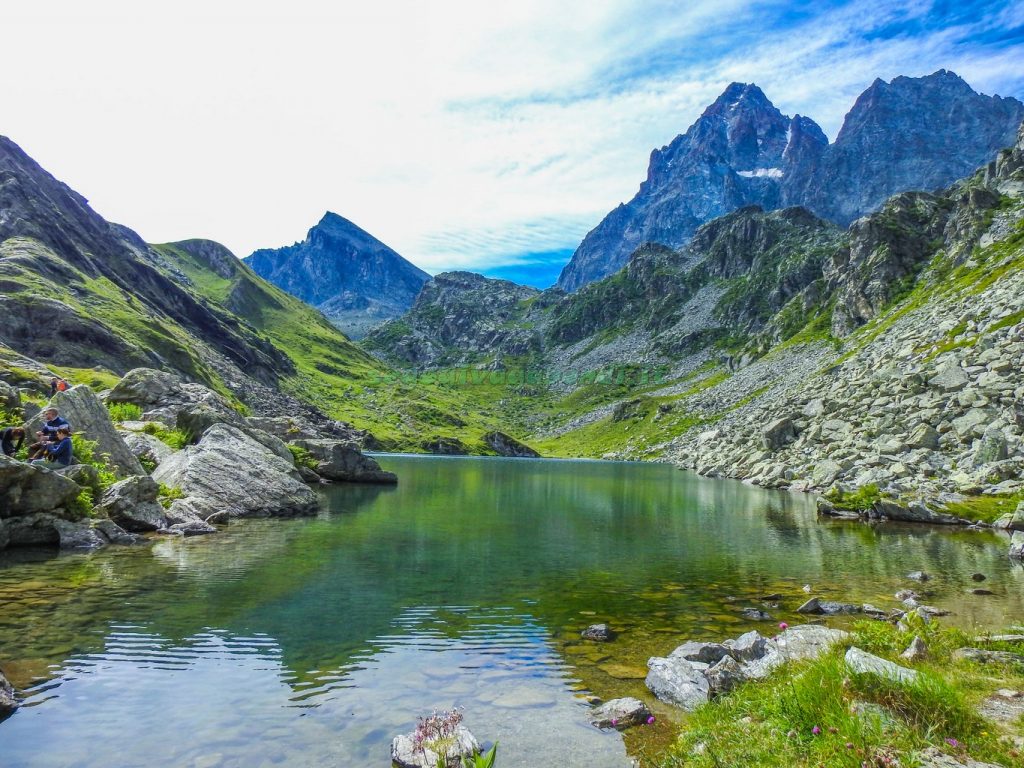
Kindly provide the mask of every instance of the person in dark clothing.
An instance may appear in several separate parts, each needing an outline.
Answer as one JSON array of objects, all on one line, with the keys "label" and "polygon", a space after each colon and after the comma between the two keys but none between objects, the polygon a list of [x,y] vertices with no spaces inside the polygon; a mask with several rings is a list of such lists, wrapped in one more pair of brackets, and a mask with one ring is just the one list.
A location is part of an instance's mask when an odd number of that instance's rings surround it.
[{"label": "person in dark clothing", "polygon": [[34,459],[31,464],[40,464],[48,461],[61,466],[68,466],[72,463],[73,457],[73,444],[70,436],[71,430],[67,427],[60,427],[56,433],[57,441],[45,444],[43,450],[46,457]]},{"label": "person in dark clothing", "polygon": [[9,456],[14,456],[17,452],[21,448],[25,438],[25,429],[17,426],[0,430],[0,446],[4,455]]},{"label": "person in dark clothing", "polygon": [[56,442],[58,429],[67,428],[70,434],[71,426],[67,420],[60,416],[57,409],[50,407],[43,411],[44,423],[40,431],[36,431],[37,442],[32,444],[29,448],[30,459],[40,458],[45,455],[44,449],[47,444]]},{"label": "person in dark clothing", "polygon": [[55,395],[58,390],[58,379],[55,377],[51,379],[50,383],[50,387],[51,393],[50,391],[51,399]]}]

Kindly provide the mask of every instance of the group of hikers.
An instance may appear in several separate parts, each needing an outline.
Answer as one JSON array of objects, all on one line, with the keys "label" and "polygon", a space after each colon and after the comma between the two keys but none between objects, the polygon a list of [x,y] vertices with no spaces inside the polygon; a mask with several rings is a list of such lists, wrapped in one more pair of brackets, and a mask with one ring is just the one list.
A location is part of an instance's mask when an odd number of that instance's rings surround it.
[{"label": "group of hikers", "polygon": [[[56,408],[49,407],[43,411],[44,422],[40,430],[35,433],[36,441],[28,446],[28,461],[32,464],[43,464],[50,463],[60,466],[69,466],[73,460],[72,429],[68,421],[60,415]],[[5,456],[14,457],[23,445],[27,435],[26,429],[22,427],[11,427],[0,430],[0,445]]]}]

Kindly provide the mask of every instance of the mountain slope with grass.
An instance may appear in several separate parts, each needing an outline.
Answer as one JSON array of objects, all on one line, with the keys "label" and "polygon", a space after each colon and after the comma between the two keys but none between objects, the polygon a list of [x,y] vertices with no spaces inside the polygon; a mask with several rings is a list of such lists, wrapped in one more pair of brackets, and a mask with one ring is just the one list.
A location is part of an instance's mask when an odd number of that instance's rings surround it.
[{"label": "mountain slope with grass", "polygon": [[241,410],[256,414],[298,416],[322,424],[337,419],[338,429],[378,448],[426,451],[441,444],[458,446],[463,453],[494,453],[482,437],[493,430],[509,431],[499,409],[482,389],[468,395],[450,387],[403,377],[350,341],[319,312],[266,281],[219,244],[201,239],[151,246],[127,228],[107,222],[90,208],[85,199],[50,175],[9,139],[0,140],[0,379],[40,392],[54,373],[102,389],[110,386],[130,368],[149,367],[175,372],[224,394]]}]

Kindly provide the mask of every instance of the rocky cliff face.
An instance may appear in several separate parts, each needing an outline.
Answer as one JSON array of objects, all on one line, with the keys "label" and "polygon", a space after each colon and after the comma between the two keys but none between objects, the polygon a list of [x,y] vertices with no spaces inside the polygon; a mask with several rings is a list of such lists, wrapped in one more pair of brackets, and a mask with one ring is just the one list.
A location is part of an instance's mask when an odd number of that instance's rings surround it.
[{"label": "rocky cliff face", "polygon": [[244,260],[256,273],[294,296],[319,309],[338,327],[353,338],[361,338],[371,327],[406,311],[429,276],[371,235],[337,214],[328,212],[317,225],[310,229],[305,240],[284,248],[258,250]]},{"label": "rocky cliff face", "polygon": [[401,318],[371,331],[363,346],[397,362],[420,367],[435,367],[481,361],[494,355],[519,356],[535,351],[537,340],[524,320],[539,292],[532,288],[467,272],[453,272],[438,274],[424,285],[411,309]]},{"label": "rocky cliff face", "polygon": [[878,80],[857,100],[834,144],[830,145],[819,127],[806,116],[788,117],[779,112],[755,85],[732,83],[687,131],[667,146],[652,153],[647,179],[631,202],[620,205],[586,236],[557,282],[568,292],[618,270],[641,242],[654,241],[674,248],[686,243],[701,224],[744,205],[758,205],[766,209],[798,205],[843,226],[878,207],[891,195],[904,190],[932,190],[949,184],[986,162],[998,149],[1011,143],[1024,114],[1024,104],[1014,99],[979,95],[956,75],[943,70],[923,78],[898,77],[889,84]]}]

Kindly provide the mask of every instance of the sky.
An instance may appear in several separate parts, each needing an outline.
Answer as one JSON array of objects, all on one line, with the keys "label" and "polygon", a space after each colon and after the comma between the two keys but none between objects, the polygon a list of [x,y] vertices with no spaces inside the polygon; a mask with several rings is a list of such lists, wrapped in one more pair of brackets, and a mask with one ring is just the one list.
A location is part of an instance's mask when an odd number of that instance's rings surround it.
[{"label": "sky", "polygon": [[550,285],[584,235],[620,202],[631,199],[644,177],[650,152],[683,132],[731,81],[756,82],[783,113],[809,115],[833,138],[857,95],[874,80],[952,69],[983,93],[1024,97],[1024,0],[943,2],[686,0],[515,0],[503,3],[462,0],[288,0],[178,0],[172,4],[129,0],[7,0],[0,15],[0,129],[57,177],[87,197],[100,215],[133,228],[152,243],[202,236],[222,242],[238,255],[298,242],[328,209],[348,218],[430,273],[466,268],[541,286]]}]

